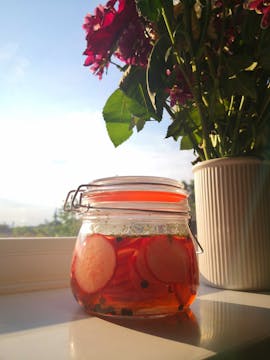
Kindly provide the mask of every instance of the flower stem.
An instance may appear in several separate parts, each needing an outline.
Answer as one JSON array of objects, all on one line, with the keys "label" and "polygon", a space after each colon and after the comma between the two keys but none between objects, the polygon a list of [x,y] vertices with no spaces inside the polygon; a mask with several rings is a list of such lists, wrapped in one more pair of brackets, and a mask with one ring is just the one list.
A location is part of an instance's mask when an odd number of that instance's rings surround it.
[{"label": "flower stem", "polygon": [[193,85],[190,80],[186,73],[184,66],[184,61],[182,60],[175,43],[175,39],[164,7],[162,7],[162,14],[169,36],[179,68],[190,90],[193,95],[195,103],[198,109],[199,114],[201,121],[203,136],[203,140],[202,145],[203,155],[201,151],[200,152],[201,160],[208,160],[211,156],[211,147],[210,140],[208,136],[207,122],[204,116],[203,104],[198,65],[195,58],[193,48],[193,40],[191,36],[192,29],[191,29],[189,5],[186,1],[184,1],[185,11],[186,28],[189,37],[187,38],[191,52],[192,58],[192,72],[195,77],[195,84]]},{"label": "flower stem", "polygon": [[245,99],[244,95],[243,97],[242,95],[241,98],[237,114],[236,118],[236,122],[234,128],[233,134],[232,143],[231,155],[233,156],[237,155],[236,152],[236,147],[238,143],[237,139],[239,132],[240,123],[241,119],[241,114],[243,106]]},{"label": "flower stem", "polygon": [[194,51],[194,42],[192,34],[190,3],[188,0],[183,0],[184,8],[184,15],[186,31],[185,30],[186,37],[190,50],[191,55],[192,71],[195,80],[194,85],[191,90],[194,96],[195,103],[196,103],[201,121],[203,137],[202,149],[203,149],[205,161],[211,158],[212,148],[208,134],[209,133],[204,113],[204,107],[202,98],[202,94],[200,74],[200,69],[199,64],[196,59]]},{"label": "flower stem", "polygon": [[220,136],[220,145],[219,156],[223,154],[224,152],[224,135],[221,129],[219,122],[215,120],[216,113],[216,109],[215,107],[217,102],[219,102],[221,107],[222,105],[223,107],[224,118],[226,118],[226,114],[225,105],[222,97],[220,93],[220,84],[213,61],[210,50],[206,45],[204,48],[205,58],[207,61],[210,77],[212,78],[213,88],[210,94],[211,94],[209,101],[209,115],[210,123],[214,124],[214,126],[217,130]]},{"label": "flower stem", "polygon": [[204,47],[204,43],[207,32],[207,31],[209,24],[210,16],[211,4],[211,0],[206,0],[206,4],[204,6],[203,13],[203,17],[204,21],[202,26],[202,30],[200,35],[199,44],[197,48],[196,55],[199,59],[201,56],[201,52],[203,52]]},{"label": "flower stem", "polygon": [[186,74],[184,67],[184,62],[177,50],[174,37],[168,19],[165,8],[163,6],[161,10],[162,11],[162,15],[167,29],[170,39],[171,43],[173,47],[173,52],[177,62],[185,80],[189,87],[189,88],[193,88],[192,87],[190,80]]}]

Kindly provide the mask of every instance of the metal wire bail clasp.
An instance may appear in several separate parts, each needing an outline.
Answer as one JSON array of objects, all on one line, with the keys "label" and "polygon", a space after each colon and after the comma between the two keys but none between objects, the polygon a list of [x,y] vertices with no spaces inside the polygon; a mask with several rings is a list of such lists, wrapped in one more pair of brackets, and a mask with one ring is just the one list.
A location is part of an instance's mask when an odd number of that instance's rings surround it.
[{"label": "metal wire bail clasp", "polygon": [[69,211],[80,212],[82,208],[84,208],[88,210],[89,206],[88,205],[84,205],[82,202],[83,193],[86,191],[89,185],[87,184],[82,184],[75,190],[73,190],[69,191],[65,200],[64,207],[64,211]]},{"label": "metal wire bail clasp", "polygon": [[204,252],[204,250],[197,237],[192,230],[190,224],[191,226],[191,218],[189,221],[189,232],[194,245],[195,245],[197,255],[198,254],[203,254]]}]

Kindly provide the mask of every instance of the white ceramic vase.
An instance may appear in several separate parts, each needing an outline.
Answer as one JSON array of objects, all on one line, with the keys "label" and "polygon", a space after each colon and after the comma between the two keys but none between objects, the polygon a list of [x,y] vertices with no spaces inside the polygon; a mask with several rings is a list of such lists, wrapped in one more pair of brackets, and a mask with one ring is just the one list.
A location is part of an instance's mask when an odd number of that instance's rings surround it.
[{"label": "white ceramic vase", "polygon": [[198,239],[205,252],[199,256],[199,263],[201,276],[207,283],[213,286],[227,289],[250,290],[261,290],[270,289],[270,162],[262,161],[255,158],[241,158],[221,158],[202,162],[193,167],[195,191],[197,231]]}]

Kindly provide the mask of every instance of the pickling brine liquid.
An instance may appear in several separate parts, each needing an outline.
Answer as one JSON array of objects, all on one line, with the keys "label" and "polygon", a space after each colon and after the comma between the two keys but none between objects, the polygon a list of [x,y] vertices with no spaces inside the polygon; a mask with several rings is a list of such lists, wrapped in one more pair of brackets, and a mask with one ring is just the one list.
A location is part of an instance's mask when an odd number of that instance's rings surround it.
[{"label": "pickling brine liquid", "polygon": [[71,273],[71,287],[74,295],[79,304],[90,314],[95,314],[125,316],[151,316],[172,314],[187,308],[193,301],[196,295],[198,284],[198,269],[195,249],[190,236],[169,235],[117,236],[111,236],[100,234],[85,234],[78,237],[72,260]]}]

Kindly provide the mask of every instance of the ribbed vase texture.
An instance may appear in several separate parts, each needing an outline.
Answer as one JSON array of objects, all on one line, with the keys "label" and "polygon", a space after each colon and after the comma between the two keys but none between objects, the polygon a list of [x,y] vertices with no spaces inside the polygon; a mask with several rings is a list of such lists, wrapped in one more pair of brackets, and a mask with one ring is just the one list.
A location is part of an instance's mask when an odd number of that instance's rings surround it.
[{"label": "ribbed vase texture", "polygon": [[270,162],[264,162],[256,159],[244,158],[236,158],[234,159],[217,159],[206,161],[194,166],[193,170],[194,174],[196,206],[197,236],[199,241],[204,249],[204,253],[199,256],[200,273],[213,286],[230,289],[253,290],[270,289]]}]

